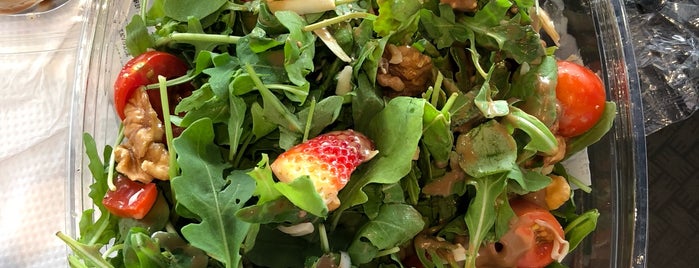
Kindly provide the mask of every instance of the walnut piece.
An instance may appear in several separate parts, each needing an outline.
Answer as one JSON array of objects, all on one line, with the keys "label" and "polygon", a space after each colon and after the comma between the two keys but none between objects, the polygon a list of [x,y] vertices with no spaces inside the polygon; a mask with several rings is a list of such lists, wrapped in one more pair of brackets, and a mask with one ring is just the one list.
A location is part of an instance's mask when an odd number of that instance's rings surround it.
[{"label": "walnut piece", "polygon": [[124,109],[125,118],[124,121],[124,133],[126,141],[115,148],[114,153],[115,159],[117,163],[116,170],[125,175],[132,180],[147,183],[151,182],[155,178],[162,180],[168,180],[169,162],[168,152],[163,142],[164,138],[164,130],[163,125],[149,101],[148,95],[144,89],[140,89],[130,98]]},{"label": "walnut piece", "polygon": [[432,82],[432,62],[430,58],[411,46],[397,46],[389,44],[383,54],[380,64],[377,76],[377,80],[380,85],[391,89],[391,92],[387,92],[389,96],[417,96],[426,91],[428,87],[428,83]]},{"label": "walnut piece", "polygon": [[449,5],[455,10],[469,12],[476,11],[477,7],[477,0],[440,0],[440,3]]}]

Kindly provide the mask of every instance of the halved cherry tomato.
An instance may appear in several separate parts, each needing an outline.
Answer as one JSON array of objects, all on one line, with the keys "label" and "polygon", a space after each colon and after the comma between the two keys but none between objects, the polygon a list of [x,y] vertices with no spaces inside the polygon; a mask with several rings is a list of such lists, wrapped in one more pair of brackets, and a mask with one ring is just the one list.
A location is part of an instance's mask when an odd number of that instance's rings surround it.
[{"label": "halved cherry tomato", "polygon": [[[188,67],[186,63],[174,55],[160,51],[148,51],[134,58],[127,62],[120,72],[114,84],[114,101],[116,110],[120,118],[123,120],[125,116],[124,111],[126,104],[134,91],[142,86],[158,82],[158,75],[161,75],[168,79],[178,77],[184,75],[188,71]],[[181,98],[190,94],[192,89],[190,84],[182,85],[168,88],[169,103],[174,104],[178,103]],[[158,90],[149,90],[149,99],[152,106],[162,121],[162,108],[160,98],[160,94]],[[172,110],[175,105],[170,105]]]},{"label": "halved cherry tomato", "polygon": [[[510,227],[509,233],[504,235],[500,242],[506,246],[510,244],[527,245],[532,245],[528,248],[524,249],[516,249],[515,251],[522,252],[517,262],[517,267],[523,268],[536,267],[543,267],[553,262],[552,253],[557,242],[556,238],[564,238],[564,231],[560,224],[548,210],[526,200],[517,198],[511,201],[510,204],[518,218]],[[504,239],[512,239],[517,241],[513,243]],[[567,246],[565,250],[567,253]]]},{"label": "halved cherry tomato", "polygon": [[116,187],[116,191],[108,191],[102,201],[107,210],[118,217],[127,218],[141,219],[148,213],[155,202],[158,194],[155,183],[149,183],[145,184],[140,182],[133,181],[124,176],[118,175],[115,182]]},{"label": "halved cherry tomato", "polygon": [[559,117],[559,126],[558,133],[564,137],[572,137],[577,136],[591,129],[600,119],[604,110],[606,97],[603,83],[599,77],[587,67],[568,61],[558,61],[558,80],[556,88],[556,94],[561,110]]}]

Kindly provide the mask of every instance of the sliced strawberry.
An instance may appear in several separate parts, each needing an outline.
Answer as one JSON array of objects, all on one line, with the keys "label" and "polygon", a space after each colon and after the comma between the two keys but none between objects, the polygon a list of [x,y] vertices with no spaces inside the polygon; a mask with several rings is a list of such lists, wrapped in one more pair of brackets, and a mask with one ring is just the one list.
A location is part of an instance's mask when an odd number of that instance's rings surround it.
[{"label": "sliced strawberry", "polygon": [[330,211],[336,209],[340,203],[337,194],[349,181],[351,173],[362,163],[371,159],[379,152],[374,149],[374,143],[363,134],[350,130],[328,132],[293,147],[283,153],[271,164],[271,168],[276,177],[282,182],[288,183],[299,177],[306,175],[312,180],[317,191],[324,200]]}]

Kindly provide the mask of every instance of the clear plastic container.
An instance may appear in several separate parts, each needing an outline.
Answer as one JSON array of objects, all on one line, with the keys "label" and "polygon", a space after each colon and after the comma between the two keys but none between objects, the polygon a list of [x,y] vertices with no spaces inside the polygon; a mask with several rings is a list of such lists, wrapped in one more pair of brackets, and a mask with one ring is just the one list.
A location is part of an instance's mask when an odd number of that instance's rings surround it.
[{"label": "clear plastic container", "polygon": [[91,13],[86,12],[86,1],[74,0],[45,0],[26,9],[8,11],[9,1],[0,1],[0,74],[0,134],[0,206],[0,267],[59,267],[65,264],[68,250],[64,243],[55,237],[56,231],[67,229],[66,223],[73,220],[64,200],[74,192],[66,190],[66,182],[71,180],[74,166],[65,165],[68,149],[66,142],[69,138],[69,117],[74,103],[72,99],[74,87],[85,87],[77,78],[79,74],[76,67],[79,56],[90,52],[81,51],[81,37],[85,20]]},{"label": "clear plastic container", "polygon": [[[647,230],[647,196],[645,140],[640,92],[631,43],[627,28],[622,0],[598,1],[580,1],[566,0],[563,14],[568,20],[567,32],[577,39],[580,55],[586,64],[601,75],[606,85],[609,99],[617,103],[618,112],[613,129],[598,143],[589,148],[593,186],[593,192],[589,195],[577,195],[577,204],[585,209],[598,208],[601,214],[597,229],[574,253],[566,258],[571,267],[645,267]],[[76,233],[80,212],[91,204],[87,195],[92,178],[87,171],[87,160],[83,153],[81,134],[87,132],[93,134],[99,146],[114,143],[118,123],[110,98],[112,84],[123,63],[128,59],[122,39],[124,26],[136,6],[130,1],[102,1],[91,3],[94,14],[91,26],[95,34],[90,36],[92,53],[86,56],[83,68],[85,85],[75,89],[73,113],[71,123],[71,149],[69,159],[73,169],[72,188],[69,199],[73,220],[70,224],[72,235]]]}]

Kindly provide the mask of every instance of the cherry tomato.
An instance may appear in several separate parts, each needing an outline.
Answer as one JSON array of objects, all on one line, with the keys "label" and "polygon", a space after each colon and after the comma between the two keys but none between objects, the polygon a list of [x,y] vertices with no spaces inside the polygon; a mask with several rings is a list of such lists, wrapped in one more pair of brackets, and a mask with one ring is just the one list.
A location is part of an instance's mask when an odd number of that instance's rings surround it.
[{"label": "cherry tomato", "polygon": [[108,191],[102,201],[103,205],[113,214],[119,217],[126,218],[142,219],[150,210],[157,198],[157,189],[155,183],[149,183],[145,184],[133,181],[124,176],[119,175],[115,181],[116,189],[115,191]]},{"label": "cherry tomato", "polygon": [[[121,119],[124,120],[124,109],[129,99],[132,95],[134,91],[142,86],[158,82],[158,75],[161,75],[168,79],[178,77],[184,75],[188,70],[187,64],[174,55],[160,51],[148,51],[134,58],[127,62],[120,72],[114,84],[114,101],[116,110]],[[174,104],[178,103],[181,98],[191,94],[192,89],[190,83],[168,88],[169,103]],[[149,99],[152,106],[157,113],[162,121],[162,108],[160,98],[159,90],[149,90]],[[174,105],[170,105],[172,113]]]},{"label": "cherry tomato", "polygon": [[596,74],[586,67],[569,61],[558,61],[558,80],[556,88],[556,95],[561,111],[559,117],[559,126],[558,133],[564,137],[573,137],[584,133],[593,127],[599,120],[602,115],[605,105],[606,96],[602,81]]},{"label": "cherry tomato", "polygon": [[[564,232],[562,227],[551,213],[546,209],[523,199],[518,198],[510,202],[511,206],[518,218],[510,227],[509,233],[504,235],[500,242],[504,245],[516,244],[521,245],[532,245],[528,248],[522,249],[517,249],[517,251],[523,251],[519,257],[516,265],[521,268],[538,267],[544,267],[552,262],[552,253],[557,237],[564,238]],[[503,239],[511,239],[518,241],[511,244],[512,241],[503,241]]]}]

